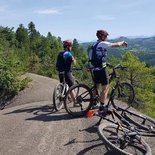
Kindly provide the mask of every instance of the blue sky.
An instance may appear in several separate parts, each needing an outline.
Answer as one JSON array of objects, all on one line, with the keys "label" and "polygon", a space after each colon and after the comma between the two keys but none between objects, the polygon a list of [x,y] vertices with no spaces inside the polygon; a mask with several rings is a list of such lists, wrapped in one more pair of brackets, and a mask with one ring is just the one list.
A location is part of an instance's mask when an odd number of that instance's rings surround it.
[{"label": "blue sky", "polygon": [[122,36],[155,36],[155,0],[0,0],[0,26],[9,27],[14,27],[16,31],[19,24],[23,24],[27,28],[29,21],[33,21],[37,29],[41,34],[46,36],[48,32],[57,37],[60,36],[63,40],[68,39],[72,39],[76,38],[80,41],[92,41],[96,40],[96,29],[106,29],[109,33],[109,39],[116,38]]}]

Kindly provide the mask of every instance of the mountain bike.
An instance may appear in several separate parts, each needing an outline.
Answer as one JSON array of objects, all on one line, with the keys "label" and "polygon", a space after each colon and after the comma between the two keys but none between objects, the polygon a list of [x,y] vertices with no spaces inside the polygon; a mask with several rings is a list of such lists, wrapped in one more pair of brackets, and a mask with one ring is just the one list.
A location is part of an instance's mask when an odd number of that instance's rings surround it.
[{"label": "mountain bike", "polygon": [[[56,111],[58,111],[62,109],[64,105],[64,100],[67,90],[68,92],[69,87],[66,82],[65,79],[65,72],[60,72],[60,75],[61,73],[63,77],[63,81],[62,83],[58,83],[54,89],[53,94],[53,105]],[[77,79],[76,80],[74,76],[73,75],[74,79],[76,85],[77,84],[79,83]],[[82,69],[74,68],[72,69],[75,70],[80,70]],[[71,99],[71,96],[69,95],[68,99]]]},{"label": "mountain bike", "polygon": [[[71,87],[70,88],[67,92],[65,97],[64,104],[65,108],[68,113],[74,117],[77,117],[86,116],[87,113],[92,107],[100,102],[99,100],[100,96],[99,92],[95,84],[91,87],[91,88],[84,84],[78,84]],[[109,75],[109,80],[110,82],[116,79],[116,81],[115,85],[112,89],[109,97],[108,104],[111,103],[116,109],[120,106],[118,105],[117,104],[118,100],[122,101],[124,101],[120,103],[124,103],[125,101],[125,104],[120,105],[126,109],[127,109],[131,106],[135,95],[134,90],[131,84],[126,82],[121,82],[119,77],[117,75],[116,71],[117,69],[124,70],[125,67],[123,67],[119,64],[115,66],[108,65],[111,69],[112,67],[112,71]],[[78,95],[77,93],[74,101],[72,101],[68,100],[68,97],[72,91],[77,92],[78,92]],[[91,74],[92,79],[93,79],[93,75],[92,70],[94,68],[89,68],[89,70]],[[93,92],[96,92],[96,94],[94,97]],[[79,106],[74,106],[75,104]]]},{"label": "mountain bike", "polygon": [[[98,134],[99,136],[106,146],[106,147],[114,150],[124,155],[151,155],[151,149],[150,147],[145,141],[142,137],[144,130],[136,127],[134,126],[129,122],[120,114],[118,112],[116,109],[107,109],[106,111],[102,112],[98,112],[98,110],[96,109],[94,110],[90,110],[87,114],[87,115],[90,119],[92,116],[96,116],[100,117],[100,119],[98,123]],[[102,119],[104,119],[108,121],[108,123],[100,123],[101,118]],[[106,117],[104,116],[108,115],[112,117],[112,119]]]}]

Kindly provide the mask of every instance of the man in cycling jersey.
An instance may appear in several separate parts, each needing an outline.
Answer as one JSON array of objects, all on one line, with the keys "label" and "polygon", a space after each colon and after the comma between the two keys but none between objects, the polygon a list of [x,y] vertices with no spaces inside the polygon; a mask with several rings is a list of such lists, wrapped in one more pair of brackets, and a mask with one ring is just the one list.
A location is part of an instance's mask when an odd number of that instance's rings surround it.
[{"label": "man in cycling jersey", "polygon": [[106,67],[106,59],[107,51],[105,51],[109,48],[113,48],[123,46],[127,46],[127,43],[125,41],[121,41],[113,43],[108,42],[107,40],[108,32],[104,30],[97,30],[97,31],[96,35],[98,39],[97,42],[96,52],[102,52],[102,63],[101,67],[98,67],[93,70],[94,78],[94,82],[97,86],[98,87],[100,83],[102,86],[102,90],[100,98],[100,103],[101,105],[100,108],[101,111],[104,106],[103,106],[106,101],[109,88],[109,77]]},{"label": "man in cycling jersey", "polygon": [[[69,87],[71,87],[74,83],[74,77],[73,79],[71,68],[72,64],[75,64],[76,62],[71,52],[72,45],[73,45],[72,41],[68,40],[64,40],[66,41],[63,41],[63,46],[64,50],[63,55],[64,63],[60,64],[64,66],[60,66],[64,69],[61,70],[64,71],[65,80]],[[60,82],[63,82],[63,73],[62,75],[59,71],[59,78]],[[58,61],[57,63],[59,63]]]}]

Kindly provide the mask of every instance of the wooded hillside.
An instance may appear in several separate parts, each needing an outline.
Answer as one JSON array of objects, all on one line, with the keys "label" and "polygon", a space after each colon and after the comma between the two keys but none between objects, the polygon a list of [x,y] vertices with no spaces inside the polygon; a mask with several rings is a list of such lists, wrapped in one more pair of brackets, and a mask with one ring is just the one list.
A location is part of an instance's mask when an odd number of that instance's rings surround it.
[{"label": "wooded hillside", "polygon": [[[52,78],[58,79],[57,70],[56,72],[55,66],[56,58],[59,52],[63,50],[61,37],[56,37],[51,34],[51,32],[48,32],[47,36],[41,35],[39,31],[35,29],[35,24],[31,21],[26,28],[22,23],[16,30],[12,28],[0,26],[0,87],[9,89],[9,90],[17,92],[21,90],[27,84],[27,80],[23,80],[21,81],[19,77],[24,73],[29,72],[38,74]],[[155,63],[154,50],[153,43],[155,39],[149,40],[143,40],[143,44],[141,44],[142,40],[135,39],[135,43],[129,39],[125,38],[120,38],[118,39],[126,39],[129,45],[128,49],[124,48],[118,48],[114,50],[108,50],[108,62],[114,65],[120,63],[128,68],[124,73],[119,75],[122,79],[131,83],[135,87],[136,95],[135,104],[139,103],[138,108],[140,108],[148,114],[155,117],[155,84],[155,67],[151,66]],[[74,56],[77,61],[76,67],[82,68],[82,71],[78,71],[74,73],[75,75],[82,83],[91,84],[92,78],[91,80],[90,74],[87,70],[88,62],[88,55],[87,51],[88,43],[84,44],[79,44],[76,38],[73,41],[73,45],[72,52]],[[149,61],[144,61],[144,59],[147,60]]]}]

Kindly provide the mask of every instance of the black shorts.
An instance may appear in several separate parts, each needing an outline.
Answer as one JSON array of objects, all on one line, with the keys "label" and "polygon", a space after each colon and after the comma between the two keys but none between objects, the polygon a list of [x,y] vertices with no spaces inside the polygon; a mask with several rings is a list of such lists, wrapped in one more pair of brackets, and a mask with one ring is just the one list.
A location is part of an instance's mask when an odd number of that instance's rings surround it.
[{"label": "black shorts", "polygon": [[[74,86],[74,79],[71,72],[65,72],[64,77],[65,75],[65,81],[68,85],[70,88],[73,84]],[[60,74],[59,72],[59,79],[62,84],[63,82],[63,74]]]},{"label": "black shorts", "polygon": [[93,78],[95,84],[109,85],[107,84],[109,84],[109,76],[108,72],[106,68],[103,68],[99,70],[94,70],[93,72],[94,78],[93,76],[94,80]]}]

